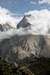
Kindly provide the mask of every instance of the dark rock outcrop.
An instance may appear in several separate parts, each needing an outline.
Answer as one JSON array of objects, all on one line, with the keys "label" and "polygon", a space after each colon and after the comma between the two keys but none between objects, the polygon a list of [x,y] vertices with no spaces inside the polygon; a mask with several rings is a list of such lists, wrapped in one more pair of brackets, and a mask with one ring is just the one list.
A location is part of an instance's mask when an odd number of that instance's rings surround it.
[{"label": "dark rock outcrop", "polygon": [[20,27],[25,28],[29,27],[29,29],[31,25],[27,20],[25,15],[22,20],[17,24],[17,29],[22,28]]}]

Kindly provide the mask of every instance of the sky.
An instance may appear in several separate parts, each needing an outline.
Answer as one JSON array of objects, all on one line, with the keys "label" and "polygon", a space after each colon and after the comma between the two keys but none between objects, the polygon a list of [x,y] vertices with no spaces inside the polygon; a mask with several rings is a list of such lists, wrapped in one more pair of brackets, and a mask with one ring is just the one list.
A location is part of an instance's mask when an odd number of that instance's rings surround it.
[{"label": "sky", "polygon": [[7,9],[13,13],[20,15],[22,15],[26,12],[30,11],[31,10],[39,10],[46,9],[50,10],[50,0],[0,0],[0,7]]}]

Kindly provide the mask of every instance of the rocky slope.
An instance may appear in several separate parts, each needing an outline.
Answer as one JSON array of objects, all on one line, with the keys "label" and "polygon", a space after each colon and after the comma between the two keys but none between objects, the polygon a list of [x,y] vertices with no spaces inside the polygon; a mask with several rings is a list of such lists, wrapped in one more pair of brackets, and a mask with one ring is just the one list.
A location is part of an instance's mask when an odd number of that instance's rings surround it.
[{"label": "rocky slope", "polygon": [[[1,41],[0,42],[0,56],[6,60],[6,61],[14,64],[17,63],[21,63],[24,59],[28,58],[30,60],[28,61],[33,60],[34,60],[34,57],[41,58],[39,57],[43,57],[50,58],[50,38],[47,38],[47,36],[39,35],[16,35],[10,38],[6,39],[5,39]],[[32,59],[29,58],[32,57]]]},{"label": "rocky slope", "polygon": [[11,29],[16,29],[9,24],[7,23],[4,24],[2,24],[4,25],[0,24],[0,30],[1,32],[10,30]]},{"label": "rocky slope", "polygon": [[31,62],[27,64],[23,63],[25,64],[20,64],[18,65],[20,66],[16,67],[12,64],[7,63],[4,59],[3,61],[0,57],[0,75],[24,75],[22,74],[27,75],[50,75],[50,59],[46,58],[48,59],[44,58],[37,59],[35,62]]},{"label": "rocky slope", "polygon": [[18,23],[17,28],[18,29],[22,27],[22,28],[26,28],[31,26],[31,24],[27,21],[27,17],[32,16],[30,15],[26,15],[28,16],[24,16],[22,20]]}]

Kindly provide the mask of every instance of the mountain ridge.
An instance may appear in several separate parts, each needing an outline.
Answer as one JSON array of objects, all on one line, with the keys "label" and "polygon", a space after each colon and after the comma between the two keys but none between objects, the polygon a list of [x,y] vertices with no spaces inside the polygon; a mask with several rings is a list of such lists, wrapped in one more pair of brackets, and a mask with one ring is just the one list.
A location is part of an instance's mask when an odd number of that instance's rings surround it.
[{"label": "mountain ridge", "polygon": [[25,30],[26,29],[36,33],[39,33],[40,35],[43,34],[49,34],[50,32],[49,33],[50,29],[50,23],[49,19],[50,21],[49,15],[50,17],[50,12],[49,12],[46,10],[42,11],[33,11],[31,12],[33,13],[29,12],[28,13],[24,15],[23,19],[17,24],[17,29],[20,29],[21,28]]}]

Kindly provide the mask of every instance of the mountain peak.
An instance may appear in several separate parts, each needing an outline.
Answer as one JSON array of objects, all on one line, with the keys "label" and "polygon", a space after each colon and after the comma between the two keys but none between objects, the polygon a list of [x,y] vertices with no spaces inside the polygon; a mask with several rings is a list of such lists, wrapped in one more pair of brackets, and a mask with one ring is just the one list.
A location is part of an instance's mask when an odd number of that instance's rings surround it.
[{"label": "mountain peak", "polygon": [[48,34],[48,30],[50,29],[50,16],[49,18],[50,14],[50,11],[46,10],[42,10],[40,11],[36,11],[28,12],[28,14],[25,14],[25,15],[18,25],[17,26],[18,30],[20,28],[24,29],[28,29],[30,32],[34,32],[40,34],[45,34],[43,35]]},{"label": "mountain peak", "polygon": [[28,22],[27,17],[31,16],[29,15],[24,15],[23,19],[21,20],[17,26],[18,30],[20,27],[25,28],[29,27],[31,24]]}]

